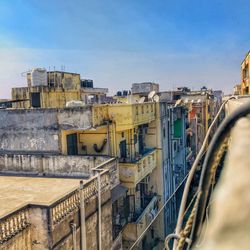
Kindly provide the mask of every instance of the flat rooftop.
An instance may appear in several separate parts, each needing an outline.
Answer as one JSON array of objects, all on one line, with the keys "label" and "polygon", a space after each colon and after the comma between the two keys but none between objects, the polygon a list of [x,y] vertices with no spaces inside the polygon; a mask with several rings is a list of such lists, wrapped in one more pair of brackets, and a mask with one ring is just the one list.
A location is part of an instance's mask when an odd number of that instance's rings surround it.
[{"label": "flat rooftop", "polygon": [[77,189],[79,186],[80,179],[51,178],[24,177],[6,176],[0,176],[0,185],[1,189],[0,196],[0,218],[1,218],[28,204],[49,206],[58,200]]}]

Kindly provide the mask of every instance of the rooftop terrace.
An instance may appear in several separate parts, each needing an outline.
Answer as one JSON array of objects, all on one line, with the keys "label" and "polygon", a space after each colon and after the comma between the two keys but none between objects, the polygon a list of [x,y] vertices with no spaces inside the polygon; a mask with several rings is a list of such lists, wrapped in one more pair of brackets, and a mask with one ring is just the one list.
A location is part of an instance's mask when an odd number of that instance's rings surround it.
[{"label": "rooftop terrace", "polygon": [[0,176],[0,184],[1,188],[0,199],[0,218],[1,218],[25,206],[30,204],[44,206],[48,206],[52,205],[55,201],[59,200],[77,189],[79,186],[80,179],[51,178],[22,177],[6,176]]}]

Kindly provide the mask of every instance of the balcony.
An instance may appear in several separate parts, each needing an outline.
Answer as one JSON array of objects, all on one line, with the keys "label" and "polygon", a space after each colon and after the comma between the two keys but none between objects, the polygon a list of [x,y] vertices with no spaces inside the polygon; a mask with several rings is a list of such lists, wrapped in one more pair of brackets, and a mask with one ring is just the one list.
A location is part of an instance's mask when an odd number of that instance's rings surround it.
[{"label": "balcony", "polygon": [[140,103],[136,104],[114,104],[109,106],[109,115],[110,119],[115,121],[116,123],[116,130],[119,131],[130,129],[133,129],[135,125],[136,126],[143,124],[148,123],[156,119],[155,103],[146,103],[138,104]]},{"label": "balcony", "polygon": [[136,240],[143,232],[150,223],[155,217],[158,211],[158,198],[155,194],[150,200],[146,207],[145,207],[140,215],[136,215],[135,220],[134,220],[126,225],[123,232],[123,236],[125,241],[136,241]]},{"label": "balcony", "polygon": [[125,162],[127,163],[120,162],[119,165],[119,169],[120,179],[123,184],[127,187],[129,188],[133,188],[143,179],[149,174],[153,171],[157,164],[157,151],[156,149],[152,149],[142,156],[142,158],[132,162]]}]

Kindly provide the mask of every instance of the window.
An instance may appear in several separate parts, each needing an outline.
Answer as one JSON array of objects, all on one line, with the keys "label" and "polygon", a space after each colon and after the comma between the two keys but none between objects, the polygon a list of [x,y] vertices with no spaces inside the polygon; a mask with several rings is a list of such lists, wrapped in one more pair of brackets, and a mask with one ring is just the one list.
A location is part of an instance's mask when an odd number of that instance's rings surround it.
[{"label": "window", "polygon": [[243,70],[243,79],[248,79],[249,77],[249,65],[247,64]]},{"label": "window", "polygon": [[120,142],[120,157],[122,158],[126,158],[127,156],[126,144],[126,140],[124,140]]},{"label": "window", "polygon": [[77,146],[78,148],[77,141],[77,134],[75,133],[73,134],[71,134],[67,135],[67,151],[68,155],[78,155],[78,150]]},{"label": "window", "polygon": [[40,93],[38,92],[36,93],[31,93],[31,106],[35,108],[40,108],[41,106]]}]

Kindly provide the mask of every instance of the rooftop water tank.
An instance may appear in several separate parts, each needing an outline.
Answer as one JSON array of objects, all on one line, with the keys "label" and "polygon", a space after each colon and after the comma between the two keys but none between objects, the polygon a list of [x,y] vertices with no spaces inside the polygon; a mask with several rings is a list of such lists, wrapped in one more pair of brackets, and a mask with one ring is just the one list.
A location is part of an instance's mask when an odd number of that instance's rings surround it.
[{"label": "rooftop water tank", "polygon": [[47,73],[46,69],[42,68],[36,68],[31,71],[31,86],[46,86],[48,85],[47,80]]},{"label": "rooftop water tank", "polygon": [[70,100],[72,101],[68,101],[66,104],[66,107],[81,107],[85,106],[85,103],[81,101],[75,100]]}]

